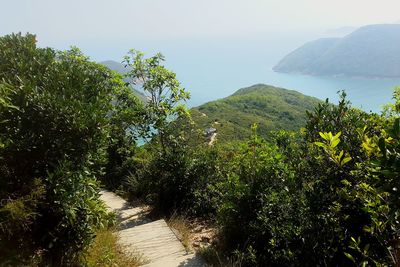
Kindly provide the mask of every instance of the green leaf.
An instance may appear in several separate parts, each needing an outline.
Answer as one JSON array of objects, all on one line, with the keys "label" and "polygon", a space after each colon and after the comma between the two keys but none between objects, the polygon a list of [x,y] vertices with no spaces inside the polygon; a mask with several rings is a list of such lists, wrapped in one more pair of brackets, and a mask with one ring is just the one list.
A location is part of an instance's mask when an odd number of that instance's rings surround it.
[{"label": "green leaf", "polygon": [[314,144],[320,147],[325,148],[326,146],[324,143],[320,142],[314,142]]},{"label": "green leaf", "polygon": [[328,133],[319,132],[319,135],[325,140],[329,140]]},{"label": "green leaf", "polygon": [[332,138],[337,139],[339,139],[340,135],[341,137],[341,132],[339,132]]},{"label": "green leaf", "polygon": [[344,165],[353,159],[350,157],[346,157],[344,158],[343,159],[341,162],[342,167]]},{"label": "green leaf", "polygon": [[345,256],[349,259],[354,263],[356,263],[355,259],[354,258],[350,253],[344,252]]},{"label": "green leaf", "polygon": [[340,139],[333,139],[331,143],[331,147],[334,148],[340,143]]}]

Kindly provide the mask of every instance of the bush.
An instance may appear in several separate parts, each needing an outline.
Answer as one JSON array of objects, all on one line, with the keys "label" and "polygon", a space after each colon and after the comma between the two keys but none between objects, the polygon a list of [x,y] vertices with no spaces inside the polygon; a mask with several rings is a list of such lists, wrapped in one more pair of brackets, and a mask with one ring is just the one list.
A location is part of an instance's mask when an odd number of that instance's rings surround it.
[{"label": "bush", "polygon": [[47,48],[37,48],[35,35],[12,34],[0,38],[0,88],[8,93],[1,96],[0,115],[0,139],[2,144],[0,148],[0,243],[0,247],[7,249],[7,257],[2,255],[1,259],[10,259],[15,255],[15,264],[34,258],[39,258],[54,265],[70,264],[77,259],[77,254],[91,242],[95,228],[103,224],[105,217],[105,209],[99,199],[99,184],[96,179],[104,174],[104,166],[107,161],[107,151],[110,133],[112,129],[111,123],[117,114],[118,100],[124,97],[129,99],[125,85],[121,78],[99,64],[91,62],[75,48],[62,52]]},{"label": "bush", "polygon": [[[268,143],[255,135],[237,151],[226,172],[228,179],[220,189],[222,194],[221,205],[217,213],[222,232],[223,246],[228,252],[238,251],[245,254],[244,265],[271,266],[348,265],[355,263],[374,264],[392,264],[396,251],[392,242],[398,242],[397,208],[395,199],[397,183],[392,180],[396,173],[394,165],[396,152],[389,150],[395,143],[394,130],[390,131],[392,140],[386,135],[385,142],[380,141],[381,147],[386,141],[387,148],[379,148],[378,141],[386,132],[382,130],[387,124],[385,118],[352,109],[344,96],[337,107],[326,103],[319,106],[314,113],[310,113],[306,129],[301,132],[299,136],[281,131],[274,134],[272,141]],[[381,160],[385,164],[389,164],[390,168],[382,172],[370,155],[374,151],[379,158],[385,150],[392,155]],[[324,128],[335,132],[324,132]]]},{"label": "bush", "polygon": [[302,248],[300,232],[304,224],[304,197],[298,188],[294,170],[289,164],[285,163],[285,156],[279,150],[277,146],[266,142],[254,134],[250,141],[244,143],[232,161],[227,180],[221,188],[225,188],[222,200],[222,204],[218,211],[218,221],[222,228],[222,236],[225,248],[231,251],[242,251],[246,254],[244,264],[248,266],[278,263],[282,265],[286,265],[297,260],[296,253]]},{"label": "bush", "polygon": [[217,148],[208,148],[201,145],[194,147],[189,146],[184,138],[178,138],[180,141],[165,140],[166,148],[165,152],[160,152],[160,147],[153,143],[146,146],[146,150],[143,149],[141,153],[137,154],[136,163],[138,167],[126,180],[124,190],[129,192],[131,196],[141,197],[146,199],[156,206],[162,213],[169,214],[179,211],[192,216],[209,216],[215,214],[219,201],[218,183],[222,180],[220,168],[224,163],[221,150]]}]

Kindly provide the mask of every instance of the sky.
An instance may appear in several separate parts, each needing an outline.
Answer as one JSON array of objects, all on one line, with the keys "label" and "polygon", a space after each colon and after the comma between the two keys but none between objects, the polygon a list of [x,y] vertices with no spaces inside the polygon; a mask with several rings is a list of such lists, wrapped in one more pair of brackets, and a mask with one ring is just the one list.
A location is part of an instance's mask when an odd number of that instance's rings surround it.
[{"label": "sky", "polygon": [[[321,37],[329,37],[351,31],[363,25],[400,22],[400,0],[140,0],[0,0],[0,36],[14,32],[28,32],[36,34],[39,46],[64,50],[72,46],[77,46],[94,61],[114,60],[120,63],[130,48],[134,48],[143,52],[148,56],[161,51],[166,57],[166,66],[177,73],[177,77],[192,94],[192,105],[196,105],[234,93],[236,89],[258,83],[266,83],[298,90],[319,97],[326,88],[333,88],[331,93],[321,97],[336,97],[336,90],[353,88],[357,90],[366,87],[362,81],[339,84],[321,81],[317,78],[305,77],[295,78],[272,72],[272,68],[281,58],[305,43]],[[382,85],[382,89],[387,89],[388,100],[391,94],[391,86]]]},{"label": "sky", "polygon": [[[234,41],[259,36],[282,36],[283,41],[289,35],[305,36],[296,40],[300,42],[327,30],[348,26],[358,26],[379,23],[390,23],[400,20],[400,0],[394,0],[230,0],[75,0],[1,0],[0,19],[0,35],[16,32],[29,32],[37,34],[40,45],[65,49],[74,44],[98,58],[100,53],[110,53],[110,57],[117,57],[115,51],[124,49],[133,45],[147,47],[149,51],[157,50],[190,40],[202,42]],[[163,43],[159,48],[155,43]],[[113,45],[113,50],[106,48]]]}]

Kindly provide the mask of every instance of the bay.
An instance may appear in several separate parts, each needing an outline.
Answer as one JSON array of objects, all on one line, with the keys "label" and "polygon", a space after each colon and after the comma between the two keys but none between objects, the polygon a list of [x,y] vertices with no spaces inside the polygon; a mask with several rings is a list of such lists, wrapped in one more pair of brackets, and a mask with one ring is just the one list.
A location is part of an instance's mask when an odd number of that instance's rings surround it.
[{"label": "bay", "polygon": [[204,103],[231,95],[238,89],[261,83],[298,91],[306,95],[313,96],[323,100],[327,98],[333,103],[337,103],[338,99],[338,91],[344,90],[352,104],[354,106],[368,112],[381,112],[383,106],[391,101],[395,86],[400,86],[400,79],[353,77],[321,77],[297,74],[293,74],[277,73],[272,70],[273,63],[263,62],[251,61],[248,59],[241,59],[241,62],[236,63],[229,60],[224,61],[220,58],[217,60],[209,60],[199,57],[195,64],[190,67],[184,67],[177,64],[173,66],[185,88],[191,93],[191,98],[187,104],[191,107],[200,105]]},{"label": "bay", "polygon": [[128,51],[129,46],[145,52],[147,57],[161,51],[166,57],[166,66],[176,72],[178,79],[191,94],[191,99],[186,103],[190,107],[198,106],[207,102],[229,96],[239,89],[260,83],[291,89],[324,100],[328,98],[333,103],[337,103],[339,90],[345,90],[352,105],[366,111],[381,112],[382,106],[391,101],[393,91],[395,86],[400,85],[400,77],[396,79],[386,79],[351,77],[321,77],[292,74],[276,73],[271,69],[282,57],[308,41],[321,37],[321,33],[311,32],[277,32],[254,36],[238,36],[207,38],[140,41],[136,40],[128,43],[113,44],[103,44],[97,48],[91,44],[83,48],[98,61],[113,59],[120,62],[124,51]]},{"label": "bay", "polygon": [[400,84],[400,79],[378,79],[354,77],[320,77],[295,74],[276,73],[266,67],[261,69],[253,70],[252,77],[243,77],[240,70],[233,71],[228,74],[219,72],[218,77],[214,77],[215,74],[204,79],[190,80],[183,79],[183,82],[191,93],[191,100],[187,101],[189,106],[197,106],[209,101],[225,97],[232,94],[237,90],[241,88],[250,86],[257,83],[261,83],[298,91],[306,95],[313,96],[323,100],[327,98],[333,103],[337,103],[338,99],[338,91],[344,90],[353,106],[368,112],[381,112],[383,106],[391,101],[393,92],[395,87]]}]

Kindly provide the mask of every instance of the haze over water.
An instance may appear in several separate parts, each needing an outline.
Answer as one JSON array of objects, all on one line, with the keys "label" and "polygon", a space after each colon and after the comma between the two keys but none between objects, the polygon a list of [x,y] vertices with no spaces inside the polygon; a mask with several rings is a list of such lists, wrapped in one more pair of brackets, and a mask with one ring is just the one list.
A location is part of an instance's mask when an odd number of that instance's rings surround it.
[{"label": "haze over water", "polygon": [[192,97],[189,102],[189,106],[196,106],[205,102],[225,97],[232,94],[238,89],[260,83],[296,90],[304,94],[316,97],[323,100],[327,98],[334,103],[338,102],[338,90],[345,90],[352,105],[367,111],[380,112],[382,105],[386,104],[391,100],[394,87],[400,84],[400,79],[386,79],[351,77],[322,77],[294,74],[275,73],[272,68],[279,60],[283,49],[278,46],[258,45],[252,45],[250,41],[249,44],[245,44],[221,55],[219,51],[205,49],[197,51],[190,56],[183,52],[175,54],[174,58],[168,59],[170,67],[174,69],[185,87],[191,92]]},{"label": "haze over water", "polygon": [[17,0],[4,2],[0,11],[0,36],[14,32],[30,32],[38,35],[39,46],[49,46],[58,49],[66,49],[72,45],[80,48],[95,61],[114,60],[120,62],[130,47],[143,51],[149,56],[160,51],[166,56],[167,66],[177,73],[178,78],[191,94],[190,106],[196,106],[212,100],[228,96],[241,88],[261,83],[292,89],[322,99],[329,98],[334,104],[338,98],[336,92],[345,89],[354,106],[378,112],[382,105],[390,101],[394,85],[400,85],[400,79],[381,79],[317,77],[274,73],[271,69],[282,57],[306,42],[322,37],[326,37],[326,31],[347,26],[357,27],[369,24],[391,23],[399,21],[400,2],[396,0],[368,1],[360,0],[338,0],[334,1],[304,0],[295,1],[291,0],[217,0],[188,1],[184,0],[154,0],[150,1],[128,0],[72,0],[68,1],[42,0]]},{"label": "haze over water", "polygon": [[[174,42],[157,41],[145,44],[137,43],[135,48],[144,51],[148,56],[160,51],[166,56],[166,65],[174,71],[184,87],[191,93],[191,98],[188,102],[188,106],[197,106],[207,102],[231,95],[238,89],[260,83],[291,89],[324,100],[328,97],[331,103],[337,103],[339,90],[345,90],[352,105],[367,111],[380,112],[383,105],[391,101],[393,90],[396,85],[400,85],[400,79],[387,79],[352,77],[323,77],[293,74],[276,73],[271,69],[280,59],[292,50],[310,40],[324,36],[323,34],[316,32],[310,32],[297,35],[287,33],[280,36],[260,37],[242,36],[236,39],[232,37],[221,40],[189,40]],[[109,59],[120,61],[124,52],[129,48],[121,48],[93,53],[93,57],[99,61]],[[103,55],[111,55],[108,59]],[[88,55],[92,54],[88,48]]]}]

